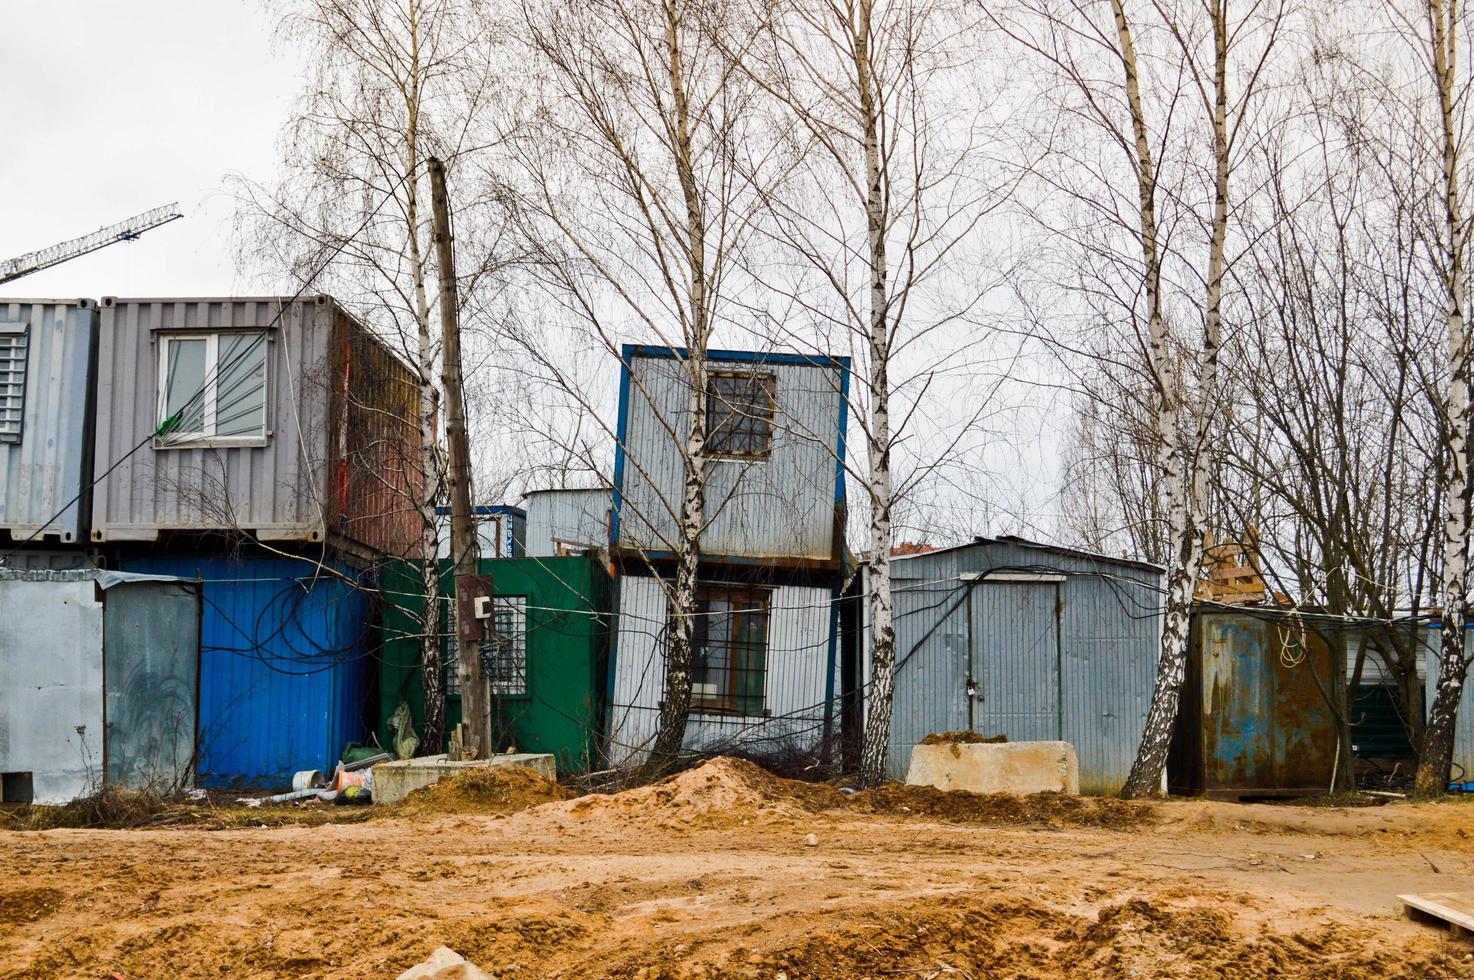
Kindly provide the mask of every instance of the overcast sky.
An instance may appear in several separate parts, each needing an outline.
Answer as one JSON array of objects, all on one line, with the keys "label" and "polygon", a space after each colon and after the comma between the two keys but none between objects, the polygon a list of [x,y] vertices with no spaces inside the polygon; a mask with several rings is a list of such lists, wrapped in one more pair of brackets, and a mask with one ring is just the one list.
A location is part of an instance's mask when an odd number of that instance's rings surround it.
[{"label": "overcast sky", "polygon": [[301,67],[272,40],[271,20],[256,0],[34,0],[5,3],[0,53],[10,97],[0,103],[0,130],[6,137],[0,161],[0,258],[7,258],[75,237],[175,200],[186,217],[148,233],[135,242],[118,244],[6,285],[5,295],[49,298],[225,294],[256,286],[237,273],[230,246],[231,203],[222,185],[227,172],[267,178],[275,167],[275,139],[302,78]]}]

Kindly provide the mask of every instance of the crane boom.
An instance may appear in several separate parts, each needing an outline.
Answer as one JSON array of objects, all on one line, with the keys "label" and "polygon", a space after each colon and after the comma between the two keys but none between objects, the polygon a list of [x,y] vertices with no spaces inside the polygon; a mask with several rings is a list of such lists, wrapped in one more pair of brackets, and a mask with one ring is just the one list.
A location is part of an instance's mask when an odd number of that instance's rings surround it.
[{"label": "crane boom", "polygon": [[90,234],[0,262],[0,285],[118,242],[137,239],[143,232],[183,217],[176,203],[154,209],[100,229]]}]

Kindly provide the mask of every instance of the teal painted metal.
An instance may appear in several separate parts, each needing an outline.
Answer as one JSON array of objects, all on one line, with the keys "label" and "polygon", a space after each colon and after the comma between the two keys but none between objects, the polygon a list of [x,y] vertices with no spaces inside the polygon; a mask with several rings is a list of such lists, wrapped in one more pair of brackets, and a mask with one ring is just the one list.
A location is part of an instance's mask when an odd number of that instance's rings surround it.
[{"label": "teal painted metal", "polygon": [[[288,785],[295,770],[332,768],[346,742],[364,740],[372,690],[369,643],[370,605],[363,591],[307,559],[194,555],[162,557],[150,555],[123,559],[123,569],[199,579],[202,583],[199,749],[199,782],[205,786],[252,786],[274,788]],[[331,567],[353,579],[359,575],[350,566],[335,563]]]}]

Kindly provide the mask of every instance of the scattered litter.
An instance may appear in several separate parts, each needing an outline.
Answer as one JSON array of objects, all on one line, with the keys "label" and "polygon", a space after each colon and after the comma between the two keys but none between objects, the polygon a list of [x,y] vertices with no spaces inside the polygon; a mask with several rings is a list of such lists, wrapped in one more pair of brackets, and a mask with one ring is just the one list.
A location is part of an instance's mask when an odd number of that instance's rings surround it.
[{"label": "scattered litter", "polygon": [[817,847],[819,843],[817,835],[813,833],[806,834],[805,841],[806,845],[810,847]]},{"label": "scattered litter", "polygon": [[399,975],[398,980],[492,980],[491,975],[472,964],[459,954],[442,945],[432,952],[429,958]]}]

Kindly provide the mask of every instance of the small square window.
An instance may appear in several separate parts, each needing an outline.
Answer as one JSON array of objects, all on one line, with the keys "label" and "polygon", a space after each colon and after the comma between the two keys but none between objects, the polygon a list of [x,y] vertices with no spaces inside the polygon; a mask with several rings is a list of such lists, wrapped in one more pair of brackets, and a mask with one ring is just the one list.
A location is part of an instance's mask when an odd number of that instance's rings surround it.
[{"label": "small square window", "polygon": [[160,436],[166,443],[186,443],[207,440],[265,439],[266,433],[266,411],[268,335],[263,330],[225,333],[163,335],[160,344],[159,388]]},{"label": "small square window", "polygon": [[28,326],[22,322],[0,322],[0,443],[20,444],[22,436],[27,374]]},{"label": "small square window", "polygon": [[767,456],[771,450],[776,383],[774,374],[764,373],[727,371],[714,373],[708,376],[706,399],[706,451],[714,455],[753,457]]}]

